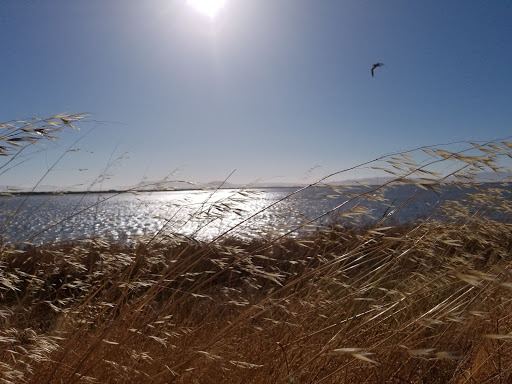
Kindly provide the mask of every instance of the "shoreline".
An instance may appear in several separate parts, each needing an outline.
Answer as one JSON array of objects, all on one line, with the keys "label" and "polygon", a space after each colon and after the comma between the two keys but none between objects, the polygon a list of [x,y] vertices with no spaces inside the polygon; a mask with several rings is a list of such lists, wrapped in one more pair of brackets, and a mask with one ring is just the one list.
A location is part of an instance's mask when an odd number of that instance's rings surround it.
[{"label": "shoreline", "polygon": [[[349,187],[376,188],[383,184],[369,184],[365,185],[359,184],[341,184],[337,183],[327,185],[323,184],[310,186],[308,184],[304,185],[280,186],[257,186],[245,187],[231,186],[218,188],[214,187],[196,188],[180,188],[158,189],[131,189],[121,190],[117,189],[103,190],[79,191],[36,191],[32,192],[28,191],[8,191],[0,192],[0,196],[19,196],[42,195],[53,195],[92,194],[104,194],[145,193],[158,193],[175,192],[200,191],[231,190],[266,190],[271,189],[281,190],[285,189],[334,188]],[[482,181],[480,182],[472,182],[470,187],[475,185],[488,187],[499,186],[509,187],[512,186],[512,181]],[[434,185],[439,187],[439,183],[429,183],[419,182],[415,184],[401,182],[397,182],[390,185],[390,187],[395,187],[415,185],[419,186],[430,187]]]}]

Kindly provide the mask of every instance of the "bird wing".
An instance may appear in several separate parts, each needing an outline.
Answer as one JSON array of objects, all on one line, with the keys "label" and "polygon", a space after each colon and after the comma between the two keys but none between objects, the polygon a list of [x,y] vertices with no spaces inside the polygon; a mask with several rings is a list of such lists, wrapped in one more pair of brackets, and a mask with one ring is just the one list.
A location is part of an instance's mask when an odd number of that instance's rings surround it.
[{"label": "bird wing", "polygon": [[374,76],[374,70],[378,67],[383,66],[384,64],[379,62],[379,63],[374,64],[371,69],[371,72],[373,78]]}]

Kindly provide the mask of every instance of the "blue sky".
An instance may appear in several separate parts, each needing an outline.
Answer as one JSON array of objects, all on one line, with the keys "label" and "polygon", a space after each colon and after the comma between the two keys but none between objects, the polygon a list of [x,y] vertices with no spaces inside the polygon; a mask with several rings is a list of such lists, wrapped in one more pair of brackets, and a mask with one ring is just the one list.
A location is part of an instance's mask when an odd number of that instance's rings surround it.
[{"label": "blue sky", "polygon": [[[62,112],[91,114],[79,133],[65,133],[58,144],[48,145],[43,152],[3,176],[0,184],[28,188],[80,136],[79,151],[67,154],[42,184],[66,186],[92,182],[112,160],[123,157],[108,170],[112,176],[102,187],[132,185],[146,178],[156,180],[176,171],[175,178],[196,181],[222,180],[235,170],[230,182],[249,183],[257,180],[301,182],[369,160],[384,153],[457,140],[488,140],[512,135],[512,0],[417,1],[413,0],[229,0],[214,20],[205,16],[182,0],[75,0],[2,0],[0,7],[0,121],[49,116]],[[371,77],[370,68],[376,61],[386,64]]]}]

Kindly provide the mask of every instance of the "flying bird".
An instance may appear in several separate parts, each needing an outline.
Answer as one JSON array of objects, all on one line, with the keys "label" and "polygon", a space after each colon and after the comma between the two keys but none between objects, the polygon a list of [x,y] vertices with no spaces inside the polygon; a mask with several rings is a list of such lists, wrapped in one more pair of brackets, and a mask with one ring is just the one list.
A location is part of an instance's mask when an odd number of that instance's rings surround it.
[{"label": "flying bird", "polygon": [[375,69],[384,65],[384,64],[379,62],[377,63],[376,63],[372,66],[371,71],[372,77],[374,77],[374,71]]}]

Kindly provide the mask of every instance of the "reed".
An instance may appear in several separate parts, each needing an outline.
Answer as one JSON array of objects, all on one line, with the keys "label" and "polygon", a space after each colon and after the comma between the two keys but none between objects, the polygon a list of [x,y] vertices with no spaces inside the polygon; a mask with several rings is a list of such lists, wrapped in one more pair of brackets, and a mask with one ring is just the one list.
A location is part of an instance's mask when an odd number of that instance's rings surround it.
[{"label": "reed", "polygon": [[[0,380],[10,383],[340,383],[502,383],[512,382],[512,233],[510,188],[508,182],[507,158],[512,157],[512,143],[503,141],[467,144],[457,151],[427,147],[404,153],[387,155],[360,166],[373,166],[394,178],[361,192],[354,192],[348,187],[332,186],[332,194],[346,196],[345,203],[303,223],[304,228],[328,215],[336,219],[318,229],[297,233],[298,228],[286,228],[277,235],[266,238],[238,239],[231,230],[208,242],[162,233],[127,244],[109,242],[99,238],[70,241],[66,243],[19,247],[1,243],[0,270]],[[444,184],[469,189],[466,199],[441,205],[432,216],[416,222],[398,224],[392,221],[399,206],[363,225],[355,219],[368,214],[364,202],[382,199],[382,190],[406,183],[419,187],[410,200],[431,189],[442,195]],[[502,183],[489,185],[476,182],[477,171],[493,170]],[[328,183],[335,173],[305,188]],[[66,124],[66,116],[49,119]]]}]

